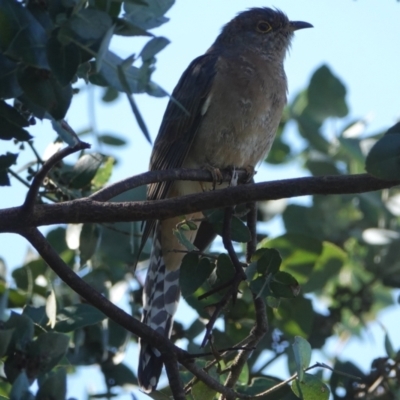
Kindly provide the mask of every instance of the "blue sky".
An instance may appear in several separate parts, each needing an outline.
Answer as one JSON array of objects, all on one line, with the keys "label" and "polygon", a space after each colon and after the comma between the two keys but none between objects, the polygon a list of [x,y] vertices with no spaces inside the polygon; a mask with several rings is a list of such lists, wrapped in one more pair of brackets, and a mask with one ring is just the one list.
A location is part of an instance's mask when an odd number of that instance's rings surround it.
[{"label": "blue sky", "polygon": [[[367,132],[374,133],[392,125],[400,118],[400,53],[398,47],[400,40],[400,3],[394,0],[290,0],[277,0],[273,2],[236,0],[178,0],[168,13],[170,22],[152,32],[171,39],[171,44],[157,56],[158,61],[153,80],[171,93],[180,76],[191,60],[206,51],[220,31],[221,27],[239,12],[251,7],[274,6],[287,13],[290,19],[307,21],[313,24],[314,28],[297,32],[285,64],[289,83],[289,99],[306,86],[314,70],[323,64],[328,64],[331,69],[346,84],[348,91],[347,99],[350,107],[348,121],[358,118],[368,117],[370,121]],[[143,138],[124,98],[110,105],[99,103],[101,91],[97,89],[90,93],[84,90],[75,99],[66,119],[77,132],[93,125],[89,116],[95,114],[96,126],[99,133],[115,133],[127,139],[131,145],[118,151],[118,156],[122,161],[113,176],[114,181],[146,170],[151,149],[150,145]],[[140,95],[135,98],[154,140],[168,99],[158,99]],[[4,256],[9,269],[21,265],[27,246],[24,240],[14,235],[2,235],[0,242],[0,256]],[[256,178],[265,180],[301,176],[305,174],[297,164],[286,168],[263,166]],[[25,189],[14,180],[12,188],[0,187],[0,208],[22,204]],[[133,39],[119,38],[112,43],[113,50],[123,56],[137,54],[148,39]],[[47,122],[39,122],[32,130],[39,153],[43,153],[47,144],[54,136]],[[382,342],[375,324],[367,334],[362,347],[353,346],[353,355],[370,346],[368,353],[379,350],[382,356]],[[389,317],[383,316],[385,320],[399,319],[399,310],[395,307]],[[19,166],[32,159],[31,154],[27,151],[20,158]],[[19,151],[12,143],[7,143],[1,151]],[[88,106],[91,96],[97,100],[93,111],[89,111]],[[331,124],[330,135],[341,127]],[[366,367],[372,357],[372,352],[363,362]],[[79,399],[83,397],[83,393],[70,393]],[[272,227],[271,235],[278,234],[279,228],[274,232]],[[130,365],[135,365],[137,360],[129,360]]]}]

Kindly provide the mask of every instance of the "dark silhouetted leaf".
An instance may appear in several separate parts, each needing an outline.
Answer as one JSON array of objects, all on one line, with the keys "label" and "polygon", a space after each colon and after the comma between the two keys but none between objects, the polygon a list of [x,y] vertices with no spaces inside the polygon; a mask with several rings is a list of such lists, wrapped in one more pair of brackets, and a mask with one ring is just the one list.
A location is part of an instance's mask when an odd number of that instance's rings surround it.
[{"label": "dark silhouetted leaf", "polygon": [[191,253],[187,253],[183,258],[180,269],[179,282],[183,297],[186,298],[194,293],[206,280],[210,275],[214,268],[214,266],[209,259],[204,257],[200,259],[198,255]]},{"label": "dark silhouetted leaf", "polygon": [[56,331],[65,333],[73,331],[83,327],[95,324],[105,319],[106,317],[103,313],[92,306],[87,304],[79,304],[67,307],[59,311],[57,318],[57,322],[54,329]]},{"label": "dark silhouetted leaf", "polygon": [[15,98],[21,95],[23,92],[21,88],[18,83],[17,74],[18,64],[10,59],[4,55],[0,53],[0,98],[4,99]]},{"label": "dark silhouetted leaf", "polygon": [[346,89],[342,82],[334,75],[326,65],[322,65],[319,69],[315,71],[311,79],[307,92],[307,97],[308,101],[307,110],[316,120],[322,122],[329,117],[345,117],[348,113],[348,107],[345,99],[346,93]]},{"label": "dark silhouetted leaf", "polygon": [[174,3],[176,0],[155,0],[144,4],[139,4],[131,2],[124,2],[124,9],[125,13],[124,18],[125,19],[135,26],[139,27],[144,30],[151,29],[159,26],[168,21],[168,18],[164,17],[164,15]]},{"label": "dark silhouetted leaf", "polygon": [[398,123],[390,128],[387,132],[371,149],[366,159],[366,169],[368,173],[380,179],[397,180],[400,178],[400,123]]},{"label": "dark silhouetted leaf", "polygon": [[25,64],[34,67],[49,70],[46,54],[46,46],[47,38],[46,33],[42,26],[26,8],[20,3],[16,1],[0,0],[0,14],[2,17],[0,27],[0,50],[6,55],[15,60],[21,61]]},{"label": "dark silhouetted leaf", "polygon": [[63,119],[69,107],[72,97],[72,89],[70,85],[62,87],[49,71],[33,68],[20,68],[18,71],[18,80],[19,84],[30,101],[47,111],[55,120]]},{"label": "dark silhouetted leaf", "polygon": [[48,377],[44,381],[40,383],[40,386],[35,398],[35,400],[61,399],[65,399],[67,391],[66,372],[64,368],[59,368],[54,372],[50,373]]},{"label": "dark silhouetted leaf", "polygon": [[81,61],[81,54],[76,44],[72,43],[67,44],[63,44],[55,37],[53,36],[49,38],[47,45],[47,55],[51,69],[61,86],[66,86],[71,82],[76,74]]}]

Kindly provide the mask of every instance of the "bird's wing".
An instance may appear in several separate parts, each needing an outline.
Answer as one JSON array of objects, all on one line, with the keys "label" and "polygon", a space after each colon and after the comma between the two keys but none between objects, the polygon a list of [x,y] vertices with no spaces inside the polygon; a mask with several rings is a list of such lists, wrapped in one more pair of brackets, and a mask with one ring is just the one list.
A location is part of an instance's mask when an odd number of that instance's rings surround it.
[{"label": "bird's wing", "polygon": [[[173,92],[164,115],[160,129],[153,148],[150,163],[150,170],[161,170],[177,168],[182,166],[192,144],[200,125],[202,117],[202,108],[211,90],[216,72],[216,65],[218,58],[217,54],[207,53],[192,61],[192,62],[183,74]],[[166,198],[172,182],[161,182],[148,185],[147,200],[157,200]],[[154,226],[154,221],[147,221],[143,232],[139,255]]]}]

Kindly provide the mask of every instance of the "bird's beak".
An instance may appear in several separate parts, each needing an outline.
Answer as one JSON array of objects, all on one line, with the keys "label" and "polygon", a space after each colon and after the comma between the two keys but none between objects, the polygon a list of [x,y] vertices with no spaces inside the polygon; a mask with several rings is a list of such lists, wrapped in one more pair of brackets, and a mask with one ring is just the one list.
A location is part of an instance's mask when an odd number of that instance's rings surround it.
[{"label": "bird's beak", "polygon": [[290,25],[293,31],[295,31],[301,29],[308,28],[312,28],[313,26],[313,25],[307,22],[299,21],[290,21]]}]

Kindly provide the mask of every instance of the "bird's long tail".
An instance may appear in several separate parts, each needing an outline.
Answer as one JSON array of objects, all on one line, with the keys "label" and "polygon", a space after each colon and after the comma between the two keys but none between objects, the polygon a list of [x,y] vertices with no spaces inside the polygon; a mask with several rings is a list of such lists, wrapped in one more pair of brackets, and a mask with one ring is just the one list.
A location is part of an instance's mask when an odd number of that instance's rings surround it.
[{"label": "bird's long tail", "polygon": [[[161,223],[156,223],[153,246],[151,254],[149,270],[147,275],[143,293],[143,313],[142,322],[166,337],[170,337],[173,323],[173,316],[176,311],[180,297],[179,280],[179,268],[171,271],[166,268],[161,245]],[[139,383],[143,391],[150,392],[156,388],[161,372],[163,364],[160,352],[146,343],[142,338],[139,342],[140,348],[138,375]]]}]

